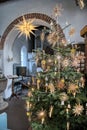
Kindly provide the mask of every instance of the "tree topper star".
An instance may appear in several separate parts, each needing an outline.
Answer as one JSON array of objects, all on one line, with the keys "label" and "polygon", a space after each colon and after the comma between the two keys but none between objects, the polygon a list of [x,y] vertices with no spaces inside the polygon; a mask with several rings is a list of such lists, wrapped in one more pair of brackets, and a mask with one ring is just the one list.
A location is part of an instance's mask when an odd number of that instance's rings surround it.
[{"label": "tree topper star", "polygon": [[26,38],[29,37],[30,39],[30,34],[36,35],[32,32],[35,30],[37,30],[36,27],[38,27],[33,25],[34,19],[32,19],[28,21],[26,20],[24,16],[23,15],[23,21],[19,24],[14,26],[16,27],[16,28],[20,33],[19,37],[20,36],[24,34],[26,37]]}]

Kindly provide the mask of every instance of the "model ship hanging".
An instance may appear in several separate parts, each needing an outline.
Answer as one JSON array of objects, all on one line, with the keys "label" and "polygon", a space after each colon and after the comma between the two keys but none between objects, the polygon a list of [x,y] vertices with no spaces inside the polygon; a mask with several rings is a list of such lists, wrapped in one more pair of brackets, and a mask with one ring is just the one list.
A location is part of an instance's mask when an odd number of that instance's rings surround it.
[{"label": "model ship hanging", "polygon": [[21,35],[25,35],[27,40],[28,37],[30,40],[30,34],[31,34],[35,35],[33,31],[38,29],[35,28],[38,26],[33,25],[33,21],[34,23],[35,19],[26,20],[26,19],[23,15],[23,21],[16,25],[15,24],[16,30],[20,31],[19,32],[19,38]]}]

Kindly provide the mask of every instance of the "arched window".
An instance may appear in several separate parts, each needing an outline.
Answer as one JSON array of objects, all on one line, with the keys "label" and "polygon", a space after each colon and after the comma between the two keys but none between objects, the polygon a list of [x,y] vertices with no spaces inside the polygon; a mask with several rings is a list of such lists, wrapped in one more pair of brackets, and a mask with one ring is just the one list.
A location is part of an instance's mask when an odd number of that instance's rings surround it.
[{"label": "arched window", "polygon": [[21,66],[27,66],[27,48],[24,46],[22,46],[21,51]]}]

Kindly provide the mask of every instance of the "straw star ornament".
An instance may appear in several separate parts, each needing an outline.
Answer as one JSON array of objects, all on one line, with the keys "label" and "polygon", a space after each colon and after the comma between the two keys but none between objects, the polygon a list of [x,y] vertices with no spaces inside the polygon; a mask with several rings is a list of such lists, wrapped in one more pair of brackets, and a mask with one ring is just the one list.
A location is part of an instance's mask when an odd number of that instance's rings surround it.
[{"label": "straw star ornament", "polygon": [[60,4],[56,5],[56,7],[54,8],[54,12],[55,18],[57,16],[61,16],[61,12],[63,11],[62,4]]},{"label": "straw star ornament", "polygon": [[30,34],[36,35],[32,32],[35,30],[37,30],[36,27],[38,27],[33,25],[34,19],[28,20],[27,21],[23,15],[23,20],[20,24],[16,25],[15,24],[16,30],[18,30],[20,33],[19,37],[20,36],[24,34],[26,37],[27,39],[29,37],[30,39]]},{"label": "straw star ornament", "polygon": [[78,116],[82,114],[80,113],[82,113],[84,109],[82,105],[79,104],[81,103],[77,104],[76,104],[73,109],[73,114],[74,112],[75,116],[77,115]]}]

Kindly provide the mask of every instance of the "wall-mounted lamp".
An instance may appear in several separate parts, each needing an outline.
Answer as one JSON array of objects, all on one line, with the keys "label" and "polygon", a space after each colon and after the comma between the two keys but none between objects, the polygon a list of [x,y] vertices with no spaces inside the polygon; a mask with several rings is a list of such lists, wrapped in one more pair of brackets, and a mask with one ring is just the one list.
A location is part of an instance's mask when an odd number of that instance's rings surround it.
[{"label": "wall-mounted lamp", "polygon": [[8,56],[7,61],[9,62],[13,61],[13,57]]}]

